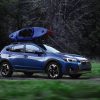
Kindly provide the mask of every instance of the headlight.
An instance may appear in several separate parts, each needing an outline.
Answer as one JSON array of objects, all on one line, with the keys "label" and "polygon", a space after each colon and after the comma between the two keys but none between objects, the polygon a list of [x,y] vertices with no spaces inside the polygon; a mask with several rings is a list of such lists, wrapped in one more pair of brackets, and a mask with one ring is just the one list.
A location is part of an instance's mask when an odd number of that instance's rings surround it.
[{"label": "headlight", "polygon": [[77,59],[71,58],[64,58],[65,61],[70,62],[77,62]]}]

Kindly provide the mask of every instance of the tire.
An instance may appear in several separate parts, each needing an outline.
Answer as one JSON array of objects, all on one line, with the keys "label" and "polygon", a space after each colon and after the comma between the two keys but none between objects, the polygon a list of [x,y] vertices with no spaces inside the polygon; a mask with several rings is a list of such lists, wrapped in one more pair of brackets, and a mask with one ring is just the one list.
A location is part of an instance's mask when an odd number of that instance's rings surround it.
[{"label": "tire", "polygon": [[2,62],[1,65],[0,72],[2,77],[11,77],[13,73],[11,66],[8,62]]},{"label": "tire", "polygon": [[27,77],[31,77],[33,74],[33,72],[24,72],[24,75]]},{"label": "tire", "polygon": [[80,78],[81,74],[70,74],[69,76],[74,79],[76,79]]},{"label": "tire", "polygon": [[50,62],[47,66],[47,70],[48,78],[53,79],[57,79],[62,78],[62,74],[61,67],[57,62]]}]

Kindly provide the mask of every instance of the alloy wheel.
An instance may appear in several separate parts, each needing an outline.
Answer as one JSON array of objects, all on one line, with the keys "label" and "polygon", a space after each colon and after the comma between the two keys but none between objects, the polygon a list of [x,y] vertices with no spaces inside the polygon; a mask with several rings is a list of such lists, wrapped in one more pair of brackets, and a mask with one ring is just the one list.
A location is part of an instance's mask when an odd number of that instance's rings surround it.
[{"label": "alloy wheel", "polygon": [[62,77],[62,76],[61,72],[60,67],[57,63],[53,62],[49,64],[48,67],[48,77],[52,79],[56,79]]}]

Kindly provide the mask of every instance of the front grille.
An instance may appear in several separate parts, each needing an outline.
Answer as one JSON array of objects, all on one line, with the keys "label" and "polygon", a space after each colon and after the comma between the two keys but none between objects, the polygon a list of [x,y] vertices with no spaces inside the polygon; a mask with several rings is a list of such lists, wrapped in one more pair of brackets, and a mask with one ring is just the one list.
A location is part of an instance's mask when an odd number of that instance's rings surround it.
[{"label": "front grille", "polygon": [[91,70],[91,63],[87,61],[82,61],[81,63],[80,70]]},{"label": "front grille", "polygon": [[90,65],[90,62],[84,61],[83,61],[82,60],[81,65],[88,65],[86,66]]},{"label": "front grille", "polygon": [[86,65],[88,63],[86,62],[81,62],[82,65]]}]

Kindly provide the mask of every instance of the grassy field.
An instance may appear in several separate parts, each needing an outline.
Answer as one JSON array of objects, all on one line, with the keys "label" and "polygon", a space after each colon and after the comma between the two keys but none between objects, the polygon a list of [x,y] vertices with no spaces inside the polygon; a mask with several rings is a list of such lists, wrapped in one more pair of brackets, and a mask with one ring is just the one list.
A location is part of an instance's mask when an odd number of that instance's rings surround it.
[{"label": "grassy field", "polygon": [[91,61],[92,63],[92,69],[91,73],[88,73],[84,76],[95,77],[100,77],[100,62],[98,61]]},{"label": "grassy field", "polygon": [[87,97],[88,99],[89,100],[100,100],[100,82],[94,83],[96,82],[89,81],[91,82],[87,81],[81,81],[83,80],[79,81],[73,80],[66,81],[52,80],[30,80],[16,81],[12,80],[8,81],[7,80],[5,81],[0,81],[0,100],[73,100],[74,97],[74,100],[86,100]]},{"label": "grassy field", "polygon": [[96,61],[98,62],[92,61],[92,76],[96,77],[94,76],[99,77],[100,77],[100,62]]},{"label": "grassy field", "polygon": [[[69,79],[63,80],[50,80],[36,79],[34,80],[0,80],[0,100],[100,100],[100,81],[84,79],[84,80],[67,80]],[[94,62],[92,63],[93,69],[91,74],[94,74],[89,76],[98,77],[100,76],[100,63],[96,62],[97,63]]]}]

